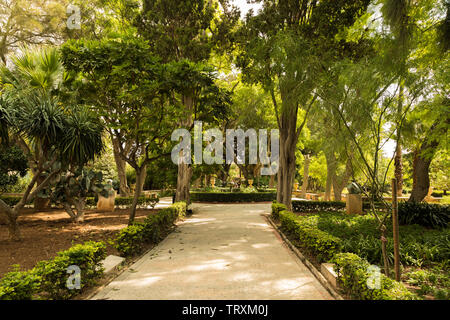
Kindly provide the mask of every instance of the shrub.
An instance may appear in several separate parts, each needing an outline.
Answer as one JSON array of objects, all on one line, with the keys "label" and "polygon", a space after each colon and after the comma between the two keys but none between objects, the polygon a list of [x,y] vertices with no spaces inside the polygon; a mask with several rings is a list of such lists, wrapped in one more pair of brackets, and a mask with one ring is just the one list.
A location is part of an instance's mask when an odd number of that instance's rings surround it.
[{"label": "shrub", "polygon": [[144,223],[135,223],[121,230],[116,238],[114,243],[114,247],[119,251],[121,255],[125,256],[129,256],[137,254],[141,252],[144,241],[144,232],[143,234],[144,227]]},{"label": "shrub", "polygon": [[173,224],[177,219],[186,215],[186,203],[182,202],[172,204],[170,207],[161,210],[156,214],[150,215],[141,223],[135,223],[121,230],[114,242],[114,247],[119,251],[122,256],[132,256],[141,253],[144,243],[158,243],[162,236]]},{"label": "shrub", "polygon": [[68,267],[74,265],[79,267],[81,271],[81,288],[91,284],[99,277],[103,274],[103,270],[101,262],[106,256],[106,245],[102,242],[94,242],[90,241],[83,244],[78,244],[73,246],[69,249],[58,253],[56,257],[52,260],[44,261],[39,262],[33,270],[41,277],[41,282],[40,291],[46,296],[52,299],[68,299],[80,292],[76,290],[67,288],[67,280],[69,276],[67,272]]},{"label": "shrub", "polygon": [[33,270],[27,271],[19,271],[19,266],[15,265],[15,270],[4,275],[2,279],[0,279],[0,300],[29,300],[33,299],[36,294],[39,290],[40,285],[41,281],[41,277]]},{"label": "shrub", "polygon": [[21,197],[17,196],[0,196],[0,199],[4,201],[5,203],[11,207],[15,206],[21,199]]},{"label": "shrub", "polygon": [[287,211],[287,207],[283,204],[279,203],[275,201],[272,204],[272,218],[276,221],[278,221],[280,217],[279,214],[282,211]]},{"label": "shrub", "polygon": [[276,199],[276,193],[270,192],[254,192],[250,193],[238,192],[191,192],[190,195],[192,201],[201,202],[261,202],[272,201]]},{"label": "shrub", "polygon": [[294,238],[294,239],[299,245],[315,255],[318,261],[321,262],[327,261],[340,251],[340,239],[329,234],[308,223],[307,220],[297,216],[291,212],[287,211],[282,211],[279,213],[281,224],[281,228]]},{"label": "shrub", "polygon": [[292,201],[293,211],[296,212],[306,212],[329,211],[341,211],[345,209],[347,203],[340,201],[313,201],[297,200]]},{"label": "shrub", "polygon": [[380,273],[379,284],[379,288],[371,288],[367,285],[369,280],[369,284],[372,276],[369,272],[370,263],[366,260],[361,258],[357,255],[352,253],[341,253],[335,255],[331,261],[334,263],[334,268],[338,276],[338,283],[345,292],[351,295],[351,298],[363,300],[415,300],[419,298],[411,292],[401,283],[391,279]]},{"label": "shrub", "polygon": [[[155,198],[143,196],[139,196],[137,205],[141,205],[145,206],[149,205],[153,207],[159,202],[159,198]],[[134,198],[132,197],[116,197],[115,200],[115,205],[118,206],[131,206],[133,202]]]},{"label": "shrub", "polygon": [[445,228],[448,226],[450,219],[450,205],[433,204],[423,203],[403,202],[399,204],[399,209],[398,213],[399,219],[399,223],[408,225],[413,224],[418,224],[426,227],[437,228]]}]

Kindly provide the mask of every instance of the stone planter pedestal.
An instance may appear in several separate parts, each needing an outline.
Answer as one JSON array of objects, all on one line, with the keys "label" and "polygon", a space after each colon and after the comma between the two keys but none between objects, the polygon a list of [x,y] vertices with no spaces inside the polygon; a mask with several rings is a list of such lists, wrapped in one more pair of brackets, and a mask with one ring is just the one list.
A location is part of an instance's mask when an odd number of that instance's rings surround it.
[{"label": "stone planter pedestal", "polygon": [[97,207],[97,211],[104,212],[114,212],[115,206],[115,200],[117,193],[114,189],[114,193],[107,198],[104,197],[99,194],[98,197]]},{"label": "stone planter pedestal", "polygon": [[361,194],[347,194],[346,201],[346,210],[347,214],[362,214],[363,212],[363,205],[362,198]]}]

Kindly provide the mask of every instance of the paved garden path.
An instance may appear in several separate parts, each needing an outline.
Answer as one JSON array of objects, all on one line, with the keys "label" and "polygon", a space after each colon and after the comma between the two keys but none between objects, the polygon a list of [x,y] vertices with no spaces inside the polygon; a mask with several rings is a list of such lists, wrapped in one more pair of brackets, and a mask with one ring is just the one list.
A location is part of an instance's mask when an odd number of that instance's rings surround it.
[{"label": "paved garden path", "polygon": [[145,255],[112,282],[95,295],[92,299],[159,299],[163,300],[182,299],[190,300],[203,299],[225,300],[268,299],[333,299],[330,295],[307,268],[286,246],[261,214],[270,212],[270,204],[196,204],[193,215],[180,224],[177,229],[156,247]]}]

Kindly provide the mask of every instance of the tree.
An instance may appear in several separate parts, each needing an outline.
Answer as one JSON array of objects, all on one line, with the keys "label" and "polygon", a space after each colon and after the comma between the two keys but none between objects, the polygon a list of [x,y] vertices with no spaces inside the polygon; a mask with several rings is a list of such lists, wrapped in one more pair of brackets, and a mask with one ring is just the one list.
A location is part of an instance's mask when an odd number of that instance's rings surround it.
[{"label": "tree", "polygon": [[408,120],[412,130],[409,144],[413,152],[412,170],[413,180],[413,186],[409,202],[421,202],[427,196],[430,186],[430,167],[434,158],[440,149],[445,149],[447,140],[445,139],[450,122],[448,115],[450,105],[448,98],[437,96],[434,101],[428,102],[423,102],[413,110]]},{"label": "tree", "polygon": [[[237,61],[238,66],[242,69],[245,81],[251,83],[259,83],[271,94],[280,133],[280,157],[279,162],[277,200],[292,209],[291,194],[295,172],[295,149],[300,134],[305,125],[308,114],[317,96],[315,90],[319,85],[320,74],[325,70],[328,63],[345,55],[349,51],[345,41],[337,41],[335,37],[341,29],[352,26],[357,17],[365,12],[369,1],[257,1],[263,3],[263,7],[259,14],[253,17],[248,15],[240,34],[240,43],[241,51]],[[305,117],[298,126],[299,109],[304,109]]]},{"label": "tree", "polygon": [[[17,101],[28,96],[28,99],[37,99],[38,103],[42,101],[48,101],[58,96],[61,91],[61,86],[63,73],[57,50],[51,47],[38,49],[31,47],[25,47],[21,54],[12,57],[12,66],[9,68],[4,65],[0,67],[0,75],[3,86],[3,91],[8,91],[13,98]],[[33,175],[37,175],[36,170],[35,163],[39,161],[39,157],[43,157],[47,160],[49,156],[47,153],[50,147],[47,141],[43,140],[42,150],[37,149],[40,145],[33,145],[31,141],[13,132],[11,139],[16,145],[20,147],[28,159],[30,168]],[[44,198],[36,197],[34,203],[35,210],[41,210],[46,208],[48,204],[48,200]],[[38,175],[37,180],[38,186],[44,179],[44,177]]]},{"label": "tree", "polygon": [[[142,9],[135,22],[139,34],[149,41],[152,51],[165,62],[173,61],[178,62],[184,61],[186,67],[190,64],[191,71],[201,71],[202,65],[195,67],[195,63],[206,63],[210,58],[213,50],[223,52],[231,46],[229,34],[237,21],[240,13],[234,8],[229,8],[228,1],[220,1],[224,12],[219,12],[219,2],[209,0],[190,0],[186,1],[168,0],[144,0]],[[186,115],[178,125],[191,131],[195,115],[194,109],[198,110],[200,106],[194,106],[195,101],[202,99],[197,94],[202,93],[198,90],[200,82],[192,82],[191,88],[189,82],[185,82],[180,93],[179,101],[184,105]],[[181,162],[178,167],[177,189],[175,197],[176,201],[189,201],[189,192],[192,169],[191,165]]]},{"label": "tree", "polygon": [[178,121],[183,115],[178,103],[172,99],[173,80],[181,81],[171,76],[175,73],[169,65],[162,64],[157,57],[151,54],[150,49],[146,41],[141,39],[125,39],[119,40],[106,39],[99,41],[71,41],[65,44],[62,49],[64,65],[69,72],[81,73],[76,77],[82,77],[86,92],[90,92],[87,100],[106,123],[108,132],[118,141],[119,155],[136,171],[136,189],[128,223],[133,223],[138,199],[141,193],[147,171],[147,165],[170,153],[169,146],[170,137]]},{"label": "tree", "polygon": [[[32,179],[19,202],[15,206],[10,206],[0,199],[0,209],[7,217],[10,236],[11,240],[20,240],[21,236],[17,220],[21,210],[24,206],[35,198],[56,179],[62,168],[68,163],[81,163],[93,159],[101,150],[102,146],[94,142],[89,134],[81,134],[72,135],[74,127],[73,122],[67,119],[74,117],[83,117],[84,114],[77,113],[77,109],[67,106],[64,112],[59,102],[54,99],[44,99],[40,96],[18,97],[10,96],[10,92],[4,92],[5,98],[2,102],[2,108],[7,109],[10,115],[9,128],[17,135],[32,142],[36,149],[38,157],[34,167],[35,173]],[[36,185],[37,181],[40,177],[44,178],[40,184]]]}]

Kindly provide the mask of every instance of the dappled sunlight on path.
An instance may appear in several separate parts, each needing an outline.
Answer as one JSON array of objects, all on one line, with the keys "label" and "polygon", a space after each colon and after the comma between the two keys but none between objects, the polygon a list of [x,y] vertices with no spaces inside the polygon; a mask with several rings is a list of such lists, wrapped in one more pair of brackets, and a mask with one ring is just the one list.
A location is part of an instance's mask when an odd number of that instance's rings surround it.
[{"label": "dappled sunlight on path", "polygon": [[205,204],[196,206],[194,215],[181,223],[178,228],[153,250],[144,256],[96,295],[93,299],[224,299],[229,300],[244,299],[331,299],[331,297],[310,272],[284,245],[260,214],[270,212],[270,204]]}]

